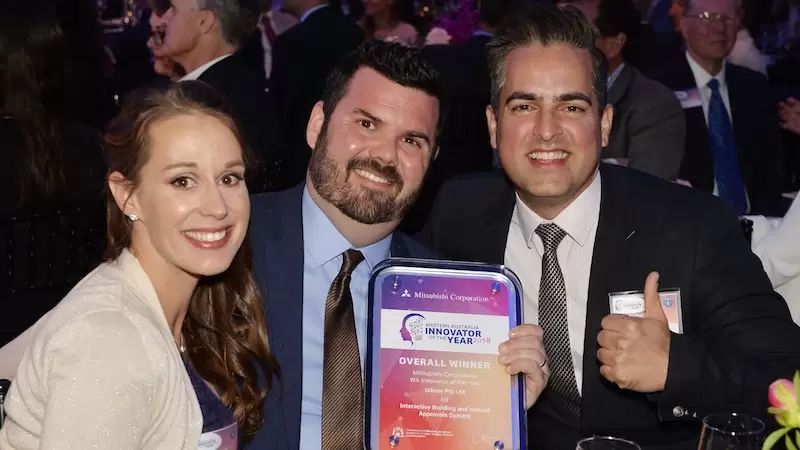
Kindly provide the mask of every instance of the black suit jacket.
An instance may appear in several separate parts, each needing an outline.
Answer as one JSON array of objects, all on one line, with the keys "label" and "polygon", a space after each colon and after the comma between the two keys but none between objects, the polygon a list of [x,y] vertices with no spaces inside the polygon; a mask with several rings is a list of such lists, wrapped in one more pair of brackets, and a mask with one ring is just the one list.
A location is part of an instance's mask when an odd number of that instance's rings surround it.
[{"label": "black suit jacket", "polygon": [[[783,185],[783,147],[777,119],[777,110],[770,94],[767,79],[763,75],[749,69],[726,62],[725,74],[740,169],[751,205],[750,214],[783,215],[788,205],[781,197]],[[712,193],[714,184],[713,163],[705,117],[702,106],[684,109],[686,124],[686,147],[679,177],[688,181],[696,188]],[[684,54],[668,65],[669,69],[657,76],[657,80],[674,91],[684,91],[696,88],[696,81]]]},{"label": "black suit jacket", "polygon": [[278,36],[273,49],[273,67],[270,79],[270,92],[274,94],[285,128],[285,138],[293,155],[297,155],[299,163],[294,167],[295,177],[299,183],[303,179],[310,154],[310,149],[306,142],[306,130],[310,113],[315,103],[321,99],[328,74],[345,55],[357,48],[364,38],[362,29],[350,18],[343,15],[340,9],[332,6],[326,6],[310,14],[305,20]]},{"label": "black suit jacket", "polygon": [[262,42],[262,34],[261,29],[257,27],[253,33],[246,39],[240,48],[239,53],[252,72],[257,75],[260,79],[267,80],[264,64],[264,48]]},{"label": "black suit jacket", "polygon": [[[730,410],[750,413],[766,419],[768,385],[775,379],[792,375],[800,364],[800,329],[792,321],[785,301],[773,291],[758,259],[754,256],[732,211],[722,202],[706,194],[623,167],[601,165],[602,198],[589,282],[583,365],[581,421],[579,431],[555,420],[547,389],[528,414],[530,450],[574,450],[577,438],[600,434],[632,439],[646,449],[697,450],[701,418],[708,413]],[[660,287],[681,289],[684,334],[672,334],[666,390],[648,395],[622,390],[601,377],[596,352],[601,320],[609,314],[608,293],[642,289],[647,274],[654,270],[660,271]],[[502,174],[495,173],[452,181],[444,186],[421,237],[423,241],[447,258],[503,264],[508,230],[515,204],[514,189]],[[696,415],[676,417],[678,406]]]},{"label": "black suit jacket", "polygon": [[286,189],[297,183],[291,178],[286,168],[291,163],[280,133],[280,125],[274,102],[266,90],[266,83],[248,68],[241,55],[234,54],[213,65],[200,75],[197,79],[212,86],[225,97],[235,117],[244,141],[259,158],[261,166],[258,170],[254,170],[248,178],[248,189],[254,193]]},{"label": "black suit jacket", "polygon": [[[271,348],[280,365],[282,373],[280,381],[276,381],[264,404],[265,422],[247,448],[255,450],[295,450],[299,449],[302,393],[302,365],[304,248],[302,208],[303,184],[286,191],[253,196],[251,200],[251,243],[253,251],[253,270],[264,300],[266,325]],[[435,254],[403,233],[396,233],[392,235],[391,256],[398,257],[435,258]]]}]

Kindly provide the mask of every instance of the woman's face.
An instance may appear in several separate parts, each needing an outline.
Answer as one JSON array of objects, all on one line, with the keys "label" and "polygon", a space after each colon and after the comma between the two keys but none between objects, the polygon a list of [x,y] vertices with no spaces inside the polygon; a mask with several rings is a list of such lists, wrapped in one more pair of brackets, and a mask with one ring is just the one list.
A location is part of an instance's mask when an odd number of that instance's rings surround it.
[{"label": "woman's face", "polygon": [[391,8],[391,7],[395,0],[364,0],[365,14],[370,16],[384,12],[387,8]]},{"label": "woman's face", "polygon": [[138,216],[133,223],[132,246],[137,257],[150,260],[153,267],[161,268],[165,271],[183,272],[197,276],[214,276],[227,270],[243,241],[248,227],[250,206],[248,193],[244,180],[244,164],[240,144],[231,130],[217,118],[201,114],[184,114],[152,124],[148,137],[150,142],[149,159],[140,172],[137,186],[129,195],[127,204],[116,195],[118,203],[124,204],[123,212]]}]

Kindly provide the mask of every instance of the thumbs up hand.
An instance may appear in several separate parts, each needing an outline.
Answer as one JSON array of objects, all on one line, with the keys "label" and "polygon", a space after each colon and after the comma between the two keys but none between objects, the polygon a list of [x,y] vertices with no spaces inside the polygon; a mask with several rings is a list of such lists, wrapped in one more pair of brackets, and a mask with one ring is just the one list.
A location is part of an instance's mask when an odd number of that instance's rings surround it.
[{"label": "thumbs up hand", "polygon": [[663,390],[666,382],[669,363],[670,340],[671,336],[667,319],[663,311],[658,293],[658,272],[651,272],[646,279],[644,293],[645,313],[643,318],[638,318],[613,314],[604,318],[601,323],[602,329],[598,335],[597,340],[600,347],[596,355],[601,364],[600,371],[601,375],[621,388],[644,393],[658,392]]}]

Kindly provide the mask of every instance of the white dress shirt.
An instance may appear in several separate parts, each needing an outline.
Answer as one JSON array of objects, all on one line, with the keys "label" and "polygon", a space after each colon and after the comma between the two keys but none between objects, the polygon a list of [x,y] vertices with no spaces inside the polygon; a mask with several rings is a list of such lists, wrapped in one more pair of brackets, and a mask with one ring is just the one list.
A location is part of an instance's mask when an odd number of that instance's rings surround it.
[{"label": "white dress shirt", "polygon": [[[729,118],[732,128],[734,125],[729,96],[729,92],[725,77],[726,71],[726,62],[723,62],[722,70],[715,76],[711,75],[694,60],[688,52],[686,52],[686,57],[694,77],[697,88],[700,94],[706,124],[708,127],[709,113],[709,106],[712,93],[711,88],[707,85],[712,79],[716,79],[719,83],[719,90]],[[718,196],[718,184],[715,177],[714,184],[713,195]],[[747,209],[750,210],[750,201],[745,186],[745,192],[747,203]]]},{"label": "white dress shirt", "polygon": [[733,126],[733,119],[731,111],[728,89],[725,79],[726,65],[724,61],[721,72],[715,76],[711,75],[695,61],[687,51],[686,57],[694,77],[701,99],[706,123],[708,126],[708,121],[709,105],[712,92],[708,84],[713,79],[717,79],[719,83],[719,90],[730,120]]},{"label": "white dress shirt", "polygon": [[229,53],[214,59],[200,66],[180,79],[180,81],[196,80],[207,70],[215,64],[219,62],[232,55],[234,53]]},{"label": "white dress shirt", "polygon": [[558,260],[565,282],[567,302],[568,332],[578,392],[582,394],[582,368],[589,282],[593,252],[599,218],[601,194],[601,183],[599,171],[594,179],[584,192],[553,220],[547,221],[536,214],[517,196],[516,203],[509,229],[504,260],[505,264],[519,276],[523,286],[524,308],[524,322],[538,324],[538,301],[542,271],[543,241],[534,231],[541,223],[554,222],[568,234],[558,247],[557,254]]}]

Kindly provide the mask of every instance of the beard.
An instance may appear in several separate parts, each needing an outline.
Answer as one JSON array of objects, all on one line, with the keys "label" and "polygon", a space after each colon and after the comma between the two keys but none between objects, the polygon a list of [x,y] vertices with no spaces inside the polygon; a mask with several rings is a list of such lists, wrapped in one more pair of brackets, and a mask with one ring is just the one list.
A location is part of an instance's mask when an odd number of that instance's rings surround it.
[{"label": "beard", "polygon": [[[401,220],[411,207],[419,194],[419,188],[404,196],[400,194],[405,183],[395,167],[384,165],[374,158],[354,158],[349,161],[345,170],[341,170],[328,153],[327,124],[324,124],[309,162],[309,177],[317,193],[325,200],[333,205],[346,216],[360,223],[367,224],[385,223]],[[361,169],[375,174],[389,181],[395,188],[393,193],[372,190],[365,187],[357,188],[348,183],[349,176],[355,169]]]}]

